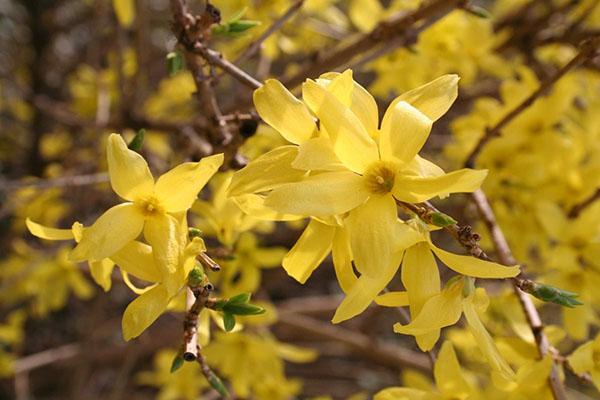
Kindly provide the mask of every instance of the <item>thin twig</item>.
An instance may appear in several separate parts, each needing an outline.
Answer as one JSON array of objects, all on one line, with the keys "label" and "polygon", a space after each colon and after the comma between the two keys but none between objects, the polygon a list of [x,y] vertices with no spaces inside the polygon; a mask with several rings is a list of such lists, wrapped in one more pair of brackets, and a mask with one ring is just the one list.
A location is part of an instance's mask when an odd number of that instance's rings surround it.
[{"label": "thin twig", "polygon": [[183,357],[185,361],[195,361],[198,357],[199,352],[198,337],[198,332],[197,328],[199,315],[208,300],[211,291],[211,287],[206,287],[209,285],[205,285],[195,290],[189,287],[186,290],[186,314],[184,320],[184,348]]},{"label": "thin twig", "polygon": [[[471,195],[477,207],[479,214],[489,231],[500,262],[505,265],[515,265],[516,261],[511,251],[507,241],[502,231],[498,225],[493,211],[485,194],[482,190],[477,190]],[[549,353],[550,345],[547,337],[543,331],[544,326],[530,296],[520,289],[515,280],[513,280],[513,289],[518,298],[527,320],[535,339],[540,356],[543,357]],[[565,389],[560,379],[560,375],[556,363],[553,363],[548,379],[551,390],[555,400],[566,400],[567,397]]]},{"label": "thin twig", "polygon": [[400,37],[404,36],[406,40],[398,42],[398,46],[413,43],[417,38],[411,31],[419,21],[429,18],[438,19],[447,14],[460,4],[463,0],[433,0],[408,13],[399,13],[387,20],[380,22],[371,32],[361,35],[356,39],[338,49],[325,51],[318,55],[315,61],[300,70],[289,78],[284,80],[284,85],[290,89],[295,87],[307,78],[315,77],[324,72],[333,70],[347,63],[356,56],[369,51],[382,44],[388,43]]},{"label": "thin twig", "polygon": [[238,64],[256,54],[261,47],[264,41],[268,39],[272,34],[276,32],[292,17],[300,10],[303,5],[305,0],[298,0],[289,7],[281,16],[274,20],[272,24],[254,41],[244,50],[240,56],[235,59],[234,64]]},{"label": "thin twig", "polygon": [[298,331],[315,336],[340,343],[367,358],[379,363],[398,369],[402,366],[415,368],[424,371],[429,371],[429,361],[425,355],[408,349],[383,342],[377,341],[366,335],[345,329],[337,325],[333,325],[328,322],[322,322],[313,318],[293,313],[284,312],[279,315],[278,323],[289,326]]},{"label": "thin twig", "polygon": [[593,58],[597,55],[598,48],[600,41],[598,36],[583,43],[578,54],[573,59],[547,79],[543,81],[537,90],[535,91],[509,112],[497,123],[493,127],[486,129],[484,134],[466,159],[465,166],[472,168],[478,155],[488,141],[497,136],[500,136],[502,129],[521,113],[525,110],[544,94],[562,77],[568,72],[574,68]]},{"label": "thin twig", "polygon": [[73,343],[50,349],[18,359],[14,364],[14,370],[15,374],[23,373],[57,362],[78,356],[82,351],[81,344]]},{"label": "thin twig", "polygon": [[94,174],[67,176],[57,178],[49,179],[21,180],[10,181],[6,182],[0,187],[0,191],[5,191],[7,192],[23,188],[27,188],[46,189],[56,187],[74,187],[98,184],[101,183],[108,182],[109,178],[108,173],[96,173]]},{"label": "thin twig", "polygon": [[577,204],[570,209],[568,216],[570,218],[577,218],[583,210],[595,202],[596,200],[600,199],[600,188],[598,188],[592,195],[580,203]]}]

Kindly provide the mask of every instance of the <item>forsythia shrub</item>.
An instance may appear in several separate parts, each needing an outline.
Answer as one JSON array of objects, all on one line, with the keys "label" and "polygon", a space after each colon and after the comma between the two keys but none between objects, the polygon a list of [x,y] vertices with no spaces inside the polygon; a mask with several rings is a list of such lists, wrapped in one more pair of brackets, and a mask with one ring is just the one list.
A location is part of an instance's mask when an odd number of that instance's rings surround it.
[{"label": "forsythia shrub", "polygon": [[[0,306],[0,376],[15,383],[0,387],[0,398],[75,398],[243,399],[539,399],[596,398],[600,389],[600,120],[600,4],[595,0],[570,1],[500,0],[485,2],[450,0],[146,1],[9,2],[0,37],[13,39],[3,49],[0,156]],[[32,371],[57,363],[75,372],[69,391],[49,368],[55,388]]]}]

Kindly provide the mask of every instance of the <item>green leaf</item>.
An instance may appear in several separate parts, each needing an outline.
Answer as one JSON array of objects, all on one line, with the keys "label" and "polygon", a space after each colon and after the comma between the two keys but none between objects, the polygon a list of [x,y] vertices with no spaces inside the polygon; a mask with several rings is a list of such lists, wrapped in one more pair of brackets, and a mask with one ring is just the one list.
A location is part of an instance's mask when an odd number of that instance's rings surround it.
[{"label": "green leaf", "polygon": [[216,301],[213,309],[217,311],[223,311],[223,307],[227,304],[228,300],[224,299],[220,299]]},{"label": "green leaf", "polygon": [[444,227],[453,225],[457,223],[458,222],[451,217],[450,216],[440,212],[435,212],[431,214],[431,223],[436,226],[440,227]]},{"label": "green leaf", "polygon": [[226,313],[234,315],[257,315],[265,313],[267,311],[263,308],[252,304],[244,303],[233,303],[228,302],[228,303],[224,305],[223,310]]},{"label": "green leaf", "polygon": [[219,25],[212,27],[212,34],[220,36],[237,36],[252,28],[261,24],[261,21],[249,20],[239,20],[235,21],[231,21],[224,24]]},{"label": "green leaf", "polygon": [[566,307],[573,308],[578,305],[584,304],[575,298],[579,296],[579,294],[561,289],[550,285],[535,283],[526,291],[535,297],[546,302],[550,302],[561,305]]},{"label": "green leaf", "polygon": [[193,287],[195,287],[199,286],[203,284],[206,276],[201,265],[197,264],[196,265],[190,272],[188,276],[188,284]]},{"label": "green leaf", "polygon": [[183,61],[183,57],[181,53],[177,52],[169,52],[166,57],[167,61],[167,65],[168,71],[170,76],[174,76],[183,69],[184,62]]},{"label": "green leaf", "polygon": [[225,330],[228,332],[232,331],[234,328],[236,323],[235,316],[229,312],[225,312],[223,315],[223,321]]},{"label": "green leaf", "polygon": [[173,359],[172,364],[170,370],[171,373],[173,373],[183,366],[184,362],[184,361],[183,357],[179,354]]},{"label": "green leaf", "polygon": [[216,390],[223,398],[229,398],[229,394],[223,383],[220,378],[213,373],[208,377],[208,381],[212,388]]},{"label": "green leaf", "polygon": [[145,133],[145,129],[140,129],[135,135],[134,137],[128,145],[128,148],[139,153],[141,149],[144,139]]},{"label": "green leaf", "polygon": [[251,297],[251,293],[241,293],[243,294],[239,294],[230,298],[228,302],[229,304],[248,303]]},{"label": "green leaf", "polygon": [[200,237],[202,236],[202,232],[201,230],[197,228],[192,227],[188,229],[188,235],[190,239],[192,239],[196,237]]}]

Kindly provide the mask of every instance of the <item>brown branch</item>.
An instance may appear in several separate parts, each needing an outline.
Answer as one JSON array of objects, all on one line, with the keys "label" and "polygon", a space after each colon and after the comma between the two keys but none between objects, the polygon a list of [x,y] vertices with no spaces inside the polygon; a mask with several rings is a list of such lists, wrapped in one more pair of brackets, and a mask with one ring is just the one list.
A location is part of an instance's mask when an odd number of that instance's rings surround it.
[{"label": "brown branch", "polygon": [[14,364],[14,370],[15,374],[20,374],[60,361],[73,358],[82,353],[82,346],[76,343],[73,343],[50,349],[18,359]]},{"label": "brown branch", "polygon": [[199,355],[198,333],[197,328],[199,314],[205,306],[208,301],[212,289],[212,285],[209,284],[193,289],[189,287],[186,290],[186,313],[183,326],[184,326],[184,346],[183,359],[186,361],[196,361]]},{"label": "brown branch", "polygon": [[57,178],[49,179],[23,180],[10,181],[4,182],[0,190],[8,192],[10,191],[28,187],[39,189],[46,189],[56,187],[73,187],[91,185],[108,182],[109,178],[108,173],[95,173],[97,174],[82,175],[66,176]]},{"label": "brown branch", "polygon": [[597,54],[600,41],[598,37],[586,41],[582,44],[579,52],[573,59],[547,79],[543,81],[537,90],[535,91],[509,112],[497,123],[492,127],[486,129],[485,133],[473,149],[467,158],[465,166],[472,168],[478,155],[488,141],[495,137],[500,136],[502,129],[543,95],[563,76],[572,69],[595,57]]},{"label": "brown branch", "polygon": [[402,366],[414,368],[424,371],[429,371],[429,361],[425,355],[408,349],[383,342],[377,341],[366,335],[345,329],[337,325],[333,325],[328,322],[323,322],[313,318],[293,313],[282,312],[279,316],[278,323],[286,325],[300,332],[340,343],[359,354],[375,362],[398,369]]},{"label": "brown branch", "polygon": [[400,37],[405,37],[397,42],[397,46],[406,46],[416,41],[415,26],[419,21],[429,18],[437,20],[447,14],[460,4],[463,0],[434,0],[428,2],[411,12],[407,13],[399,13],[387,20],[380,22],[371,32],[361,35],[351,42],[337,49],[330,49],[319,54],[314,61],[283,82],[285,86],[291,89],[297,86],[307,78],[313,78],[324,72],[333,70],[352,60],[356,56],[372,50],[379,45],[395,41]]},{"label": "brown branch", "polygon": [[[507,241],[502,231],[498,225],[493,211],[486,196],[482,190],[476,190],[472,195],[480,216],[487,227],[489,231],[497,253],[501,263],[505,265],[515,265],[516,261],[511,251]],[[535,339],[540,356],[543,357],[549,353],[550,347],[549,341],[543,331],[544,326],[530,296],[520,289],[517,282],[518,278],[513,280],[513,285],[514,291],[518,298],[527,320]],[[559,400],[567,400],[566,390],[560,380],[560,375],[556,363],[553,363],[551,371],[548,380],[554,399]]]},{"label": "brown branch", "polygon": [[598,188],[592,195],[580,203],[579,203],[572,207],[568,214],[569,219],[570,218],[577,218],[583,210],[592,204],[597,200],[600,199],[600,188]]},{"label": "brown branch", "polygon": [[[501,264],[508,266],[518,264],[514,258],[503,233],[496,222],[495,216],[484,193],[479,189],[471,195],[481,217],[489,231]],[[512,284],[526,317],[535,339],[539,352],[542,357],[548,353],[550,348],[548,340],[543,331],[543,325],[540,317],[531,299],[523,290],[533,285],[532,281],[524,277],[522,273],[518,276],[511,279]],[[493,261],[479,246],[479,235],[472,231],[471,227],[467,225],[452,224],[443,228],[473,256],[488,261]],[[426,222],[432,224],[432,216],[439,211],[429,203],[415,204],[397,202],[403,207],[413,212]],[[558,370],[554,363],[549,378],[549,383],[555,399],[560,400],[566,399],[565,389],[560,381]]]},{"label": "brown branch", "polygon": [[281,16],[274,20],[272,24],[254,41],[248,46],[240,56],[235,59],[234,64],[238,64],[254,55],[261,47],[264,41],[268,39],[271,35],[277,31],[292,17],[300,10],[303,5],[305,0],[298,0],[289,7]]}]

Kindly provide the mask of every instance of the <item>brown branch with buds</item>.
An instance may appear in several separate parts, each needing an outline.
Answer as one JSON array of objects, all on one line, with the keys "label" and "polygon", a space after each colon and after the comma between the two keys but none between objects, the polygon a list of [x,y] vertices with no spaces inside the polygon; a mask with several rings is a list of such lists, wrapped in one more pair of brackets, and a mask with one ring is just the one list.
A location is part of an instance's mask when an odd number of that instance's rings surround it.
[{"label": "brown branch with buds", "polygon": [[554,84],[568,72],[573,69],[598,55],[600,43],[600,37],[596,37],[586,41],[581,45],[579,53],[570,61],[551,76],[540,84],[539,88],[531,94],[509,112],[497,123],[493,127],[487,128],[484,134],[473,149],[466,159],[465,166],[472,168],[477,157],[483,148],[492,138],[500,136],[502,129],[512,121],[520,114],[530,106],[539,98],[545,94]]},{"label": "brown branch with buds", "polygon": [[397,47],[406,46],[415,42],[420,30],[416,25],[426,19],[438,20],[454,9],[464,1],[460,0],[434,0],[425,3],[415,10],[407,13],[405,12],[399,13],[388,19],[379,23],[371,32],[361,35],[356,39],[337,49],[330,49],[320,53],[312,63],[301,69],[294,75],[283,81],[284,86],[290,89],[294,88],[307,78],[313,78],[324,72],[336,69],[352,60],[356,56],[366,53],[383,44],[394,42]]}]

